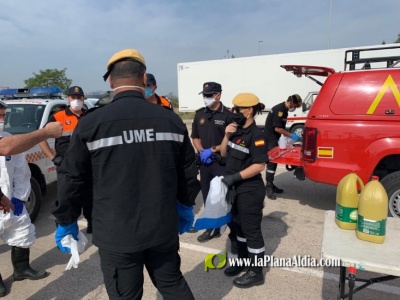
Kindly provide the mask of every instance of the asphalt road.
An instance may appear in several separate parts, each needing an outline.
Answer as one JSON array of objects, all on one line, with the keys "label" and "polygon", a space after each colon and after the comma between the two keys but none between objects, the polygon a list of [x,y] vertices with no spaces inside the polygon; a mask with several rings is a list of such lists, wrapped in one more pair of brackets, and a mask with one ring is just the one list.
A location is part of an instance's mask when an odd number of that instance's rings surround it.
[{"label": "asphalt road", "polygon": [[[230,249],[226,231],[221,237],[202,244],[198,243],[196,239],[201,232],[185,234],[181,236],[181,246],[182,270],[197,300],[199,299],[336,299],[338,287],[338,268],[281,268],[277,267],[265,268],[266,281],[264,285],[242,290],[233,286],[232,279],[224,276],[222,269],[212,269],[207,272],[204,271],[204,260],[207,254]],[[3,299],[108,299],[102,280],[97,249],[90,242],[86,250],[81,256],[81,262],[77,269],[65,270],[70,255],[59,252],[55,245],[53,237],[55,229],[54,220],[51,214],[51,208],[55,200],[56,186],[52,185],[43,202],[42,210],[35,224],[37,233],[37,241],[31,248],[31,265],[38,269],[45,269],[52,274],[43,280],[13,282],[9,246],[0,243],[0,253],[1,273],[7,287],[12,291]],[[336,191],[335,187],[315,183],[308,181],[300,182],[282,167],[278,167],[278,172],[275,183],[286,191],[275,202],[266,198],[262,225],[262,229],[266,247],[266,254],[281,258],[290,258],[296,255],[306,255],[319,259],[321,250],[324,211],[334,209],[335,195]],[[400,279],[392,281],[374,285],[356,294],[355,299],[400,299]],[[143,299],[162,299],[146,274]],[[198,215],[202,210],[202,200],[199,196],[195,209]],[[82,218],[79,222],[80,229],[85,233],[86,221]],[[367,272],[358,272],[359,276],[369,277],[378,275]],[[90,241],[91,236],[87,235]]]}]

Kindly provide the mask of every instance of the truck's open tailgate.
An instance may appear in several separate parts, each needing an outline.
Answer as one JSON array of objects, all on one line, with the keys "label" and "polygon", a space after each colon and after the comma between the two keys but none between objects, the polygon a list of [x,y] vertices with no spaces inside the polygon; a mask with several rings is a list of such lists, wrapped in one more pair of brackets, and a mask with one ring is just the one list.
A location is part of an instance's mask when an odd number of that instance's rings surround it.
[{"label": "truck's open tailgate", "polygon": [[277,146],[272,149],[268,152],[269,160],[274,163],[287,165],[294,166],[301,166],[301,162],[300,158],[301,154],[301,145],[298,145],[294,146],[288,146],[287,150],[282,150]]}]

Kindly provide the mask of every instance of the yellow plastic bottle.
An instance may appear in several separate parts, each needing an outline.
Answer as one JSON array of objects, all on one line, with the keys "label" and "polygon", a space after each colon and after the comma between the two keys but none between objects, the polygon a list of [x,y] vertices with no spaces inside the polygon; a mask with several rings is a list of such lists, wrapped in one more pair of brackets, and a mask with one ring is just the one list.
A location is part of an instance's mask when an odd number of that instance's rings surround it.
[{"label": "yellow plastic bottle", "polygon": [[336,215],[335,219],[336,223],[340,228],[350,230],[355,230],[357,226],[357,211],[360,193],[364,186],[363,182],[358,175],[354,173],[350,173],[341,179],[338,185],[336,195]]},{"label": "yellow plastic bottle", "polygon": [[385,189],[379,181],[378,176],[373,176],[371,181],[367,183],[361,193],[359,202],[357,228],[356,234],[359,239],[376,243],[383,243],[385,238],[387,217],[388,213],[388,196]]}]

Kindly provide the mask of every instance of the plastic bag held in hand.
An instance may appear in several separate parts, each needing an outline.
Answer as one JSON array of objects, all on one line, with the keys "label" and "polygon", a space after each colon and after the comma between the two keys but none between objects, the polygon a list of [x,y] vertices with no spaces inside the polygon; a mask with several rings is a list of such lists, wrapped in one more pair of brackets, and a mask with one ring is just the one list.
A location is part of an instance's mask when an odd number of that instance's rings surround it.
[{"label": "plastic bag held in hand", "polygon": [[17,198],[13,197],[12,196],[11,202],[14,206],[14,209],[13,213],[15,216],[19,216],[22,212],[23,211],[24,203],[23,201]]},{"label": "plastic bag held in hand", "polygon": [[200,156],[201,162],[204,164],[211,164],[213,162],[212,155],[213,157],[213,152],[211,148],[209,148],[201,151]]},{"label": "plastic bag held in hand", "polygon": [[300,135],[299,137],[296,133],[291,133],[291,138],[297,142],[298,141],[300,141],[301,137],[300,139]]},{"label": "plastic bag held in hand", "polygon": [[63,252],[71,252],[71,249],[68,247],[64,247],[62,244],[62,239],[68,235],[72,235],[72,237],[76,240],[78,240],[78,236],[79,230],[77,223],[77,221],[67,225],[58,225],[55,235],[55,239],[57,247]]},{"label": "plastic bag held in hand", "polygon": [[72,267],[77,268],[80,261],[80,258],[79,253],[81,253],[84,251],[88,241],[85,235],[80,232],[78,234],[78,241],[71,236],[73,235],[70,234],[66,236],[61,240],[61,244],[63,247],[71,249],[71,257],[67,265],[65,270],[70,270]]},{"label": "plastic bag held in hand", "polygon": [[189,232],[193,225],[194,220],[193,207],[184,205],[179,202],[177,202],[177,209],[179,220],[178,228],[179,234],[182,234],[186,232]]}]

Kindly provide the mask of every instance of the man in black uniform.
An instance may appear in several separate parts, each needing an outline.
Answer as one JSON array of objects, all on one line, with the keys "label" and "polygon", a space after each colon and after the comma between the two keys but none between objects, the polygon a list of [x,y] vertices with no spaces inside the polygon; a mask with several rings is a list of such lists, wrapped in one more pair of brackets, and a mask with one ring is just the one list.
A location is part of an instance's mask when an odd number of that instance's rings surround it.
[{"label": "man in black uniform", "polygon": [[[302,98],[297,94],[289,96],[287,100],[273,107],[268,114],[266,120],[264,132],[266,136],[267,143],[267,147],[268,151],[277,146],[278,146],[278,141],[281,135],[292,138],[294,140],[299,142],[300,138],[296,133],[291,133],[286,130],[285,131],[288,113],[289,111],[292,112],[297,108],[302,106]],[[273,200],[277,199],[275,193],[283,193],[283,190],[275,186],[273,182],[275,173],[276,172],[277,164],[272,162],[268,162],[266,172],[266,194],[269,199]]]},{"label": "man in black uniform", "polygon": [[[194,146],[200,155],[201,163],[200,168],[200,176],[201,190],[205,206],[206,200],[210,187],[210,183],[213,178],[217,176],[223,176],[225,173],[225,163],[220,160],[215,159],[219,154],[220,148],[220,144],[225,134],[225,129],[228,124],[232,123],[232,113],[220,102],[222,89],[221,84],[214,82],[207,82],[203,84],[203,90],[199,93],[203,95],[205,106],[197,110],[192,125],[192,131],[191,136]],[[221,236],[219,227],[215,229],[208,229],[197,238],[198,242],[205,242],[213,238]],[[234,249],[236,240],[235,234],[230,234],[229,237]]]},{"label": "man in black uniform", "polygon": [[[200,188],[197,176],[194,151],[189,138],[187,128],[178,115],[145,100],[144,93],[146,85],[145,60],[137,50],[128,49],[115,53],[110,59],[104,79],[109,78],[110,86],[116,92],[112,102],[105,106],[93,109],[80,121],[74,131],[69,148],[60,169],[57,206],[53,213],[60,223],[55,238],[59,249],[67,252],[71,250],[61,245],[61,239],[70,233],[77,240],[78,227],[76,221],[80,214],[87,190],[93,188],[93,244],[98,246],[105,286],[110,299],[141,299],[143,292],[143,267],[145,265],[151,279],[164,299],[194,299],[190,289],[180,270],[178,226],[180,233],[189,231],[193,223],[193,205]],[[186,222],[184,228],[181,221]]]}]

